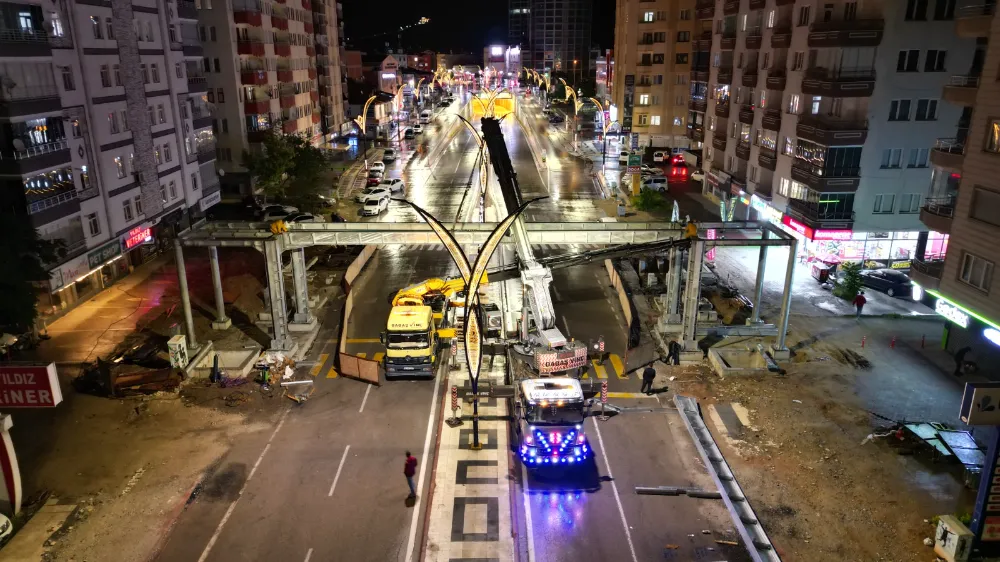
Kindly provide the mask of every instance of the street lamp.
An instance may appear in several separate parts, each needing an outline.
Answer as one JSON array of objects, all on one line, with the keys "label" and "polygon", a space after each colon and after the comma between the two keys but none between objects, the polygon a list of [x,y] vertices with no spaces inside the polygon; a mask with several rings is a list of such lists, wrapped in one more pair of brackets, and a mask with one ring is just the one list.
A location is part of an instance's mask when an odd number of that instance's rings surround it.
[{"label": "street lamp", "polygon": [[367,114],[370,104],[376,99],[377,95],[373,95],[365,102],[363,110],[360,116],[354,120],[359,125],[362,137],[363,147],[363,156],[365,169],[368,170],[367,155],[367,137],[366,126]]}]

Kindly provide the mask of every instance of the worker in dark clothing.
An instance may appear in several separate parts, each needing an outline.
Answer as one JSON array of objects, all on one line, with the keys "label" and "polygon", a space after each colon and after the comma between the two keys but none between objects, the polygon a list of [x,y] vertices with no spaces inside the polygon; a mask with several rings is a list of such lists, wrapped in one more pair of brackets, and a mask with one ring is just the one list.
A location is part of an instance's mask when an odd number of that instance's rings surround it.
[{"label": "worker in dark clothing", "polygon": [[652,394],[652,387],[656,374],[655,370],[651,366],[647,366],[643,371],[642,376],[643,381],[640,392],[644,393],[648,395]]},{"label": "worker in dark clothing", "polygon": [[681,350],[680,344],[675,340],[671,340],[668,344],[668,354],[667,359],[665,363],[669,365],[679,365],[679,354]]},{"label": "worker in dark clothing", "polygon": [[964,374],[965,358],[972,349],[967,346],[960,349],[955,353],[954,357],[956,364],[955,370],[953,374],[955,377],[959,377]]}]

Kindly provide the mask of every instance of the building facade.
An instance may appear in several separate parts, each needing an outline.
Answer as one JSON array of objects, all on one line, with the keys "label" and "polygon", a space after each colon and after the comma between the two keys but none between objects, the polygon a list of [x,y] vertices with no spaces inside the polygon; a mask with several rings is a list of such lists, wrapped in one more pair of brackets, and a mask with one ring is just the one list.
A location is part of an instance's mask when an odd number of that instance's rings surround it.
[{"label": "building facade", "polygon": [[578,76],[585,75],[590,67],[592,3],[588,0],[508,0],[508,35],[510,46],[520,46],[522,65],[540,72],[556,71]]},{"label": "building facade", "polygon": [[61,240],[67,253],[49,266],[50,281],[38,301],[44,321],[113,283],[203,216],[206,209],[219,200],[219,185],[211,127],[199,131],[200,92],[197,76],[188,75],[187,60],[201,49],[196,35],[184,40],[180,29],[196,17],[195,5],[179,0],[167,2],[114,0],[88,3],[0,2],[0,177],[3,209],[27,216],[44,239]]},{"label": "building facade", "polygon": [[960,116],[950,121],[952,129],[935,143],[930,153],[932,178],[920,211],[920,217],[926,228],[950,236],[945,255],[927,255],[915,263],[910,277],[921,287],[925,302],[948,320],[945,338],[946,347],[951,353],[968,346],[971,350],[966,358],[977,362],[981,367],[1000,360],[1000,299],[992,284],[996,264],[1000,259],[1000,246],[995,242],[1000,234],[1000,85],[997,81],[1000,62],[1000,19],[995,18],[995,5],[960,5],[954,13],[953,32],[963,39],[976,42],[977,48],[972,56],[948,68],[950,75],[938,96]]},{"label": "building facade", "polygon": [[799,251],[808,259],[831,263],[854,260],[869,268],[909,269],[915,259],[944,253],[948,238],[941,232],[929,232],[918,216],[931,176],[930,154],[937,138],[953,136],[964,109],[941,101],[941,91],[953,72],[966,70],[976,51],[976,41],[954,33],[954,1],[812,2],[777,0],[698,1],[695,51],[688,122],[691,141],[704,143],[705,194],[725,204],[724,211],[735,219],[771,219],[802,240]]},{"label": "building facade", "polygon": [[692,144],[687,135],[687,125],[692,55],[692,40],[695,24],[694,15],[695,7],[694,0],[671,1],[667,0],[621,0],[617,3],[614,54],[614,78],[612,82],[612,102],[623,134],[633,136],[633,144],[658,147],[687,148]]}]

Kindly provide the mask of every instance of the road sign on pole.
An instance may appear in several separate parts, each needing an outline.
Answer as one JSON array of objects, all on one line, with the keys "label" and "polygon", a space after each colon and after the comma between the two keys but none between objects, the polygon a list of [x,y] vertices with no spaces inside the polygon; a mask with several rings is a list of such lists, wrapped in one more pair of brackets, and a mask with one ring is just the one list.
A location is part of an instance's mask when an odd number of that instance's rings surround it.
[{"label": "road sign on pole", "polygon": [[601,384],[601,414],[598,418],[602,421],[606,421],[608,418],[605,412],[605,409],[608,397],[607,382],[605,379]]}]

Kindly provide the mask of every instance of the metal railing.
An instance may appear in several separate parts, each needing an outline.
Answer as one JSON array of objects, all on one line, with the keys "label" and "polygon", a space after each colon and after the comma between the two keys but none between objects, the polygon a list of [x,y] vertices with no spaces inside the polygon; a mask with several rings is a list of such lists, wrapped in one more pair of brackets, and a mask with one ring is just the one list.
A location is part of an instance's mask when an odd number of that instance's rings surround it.
[{"label": "metal railing", "polygon": [[58,97],[60,92],[55,84],[50,85],[30,86],[16,86],[8,90],[7,88],[0,88],[0,102],[7,101],[14,101],[45,98]]},{"label": "metal railing", "polygon": [[20,150],[13,151],[6,153],[0,153],[0,160],[21,160],[30,158],[44,154],[66,149],[69,147],[65,139],[63,139],[44,144],[36,145]]},{"label": "metal railing", "polygon": [[923,209],[932,214],[943,217],[953,217],[954,213],[955,199],[953,196],[945,196],[947,197],[929,198],[924,201]]},{"label": "metal railing", "polygon": [[947,80],[946,86],[958,87],[977,88],[980,83],[980,76],[954,75]]},{"label": "metal railing", "polygon": [[68,191],[40,200],[30,203],[27,208],[29,215],[38,213],[46,209],[77,199],[78,193],[74,190],[68,190]]},{"label": "metal railing", "polygon": [[44,30],[34,30],[8,29],[0,28],[0,42],[44,43],[48,42],[48,33]]},{"label": "metal railing", "polygon": [[955,18],[967,18],[985,16],[992,16],[995,12],[996,4],[992,2],[987,3],[978,3],[972,4],[958,8],[955,13]]},{"label": "metal railing", "polygon": [[952,154],[964,154],[964,143],[955,138],[939,138],[935,140],[934,149],[935,150]]},{"label": "metal railing", "polygon": [[913,259],[915,260],[911,260],[911,269],[933,278],[939,279],[942,277],[945,260],[934,260],[924,261]]},{"label": "metal railing", "polygon": [[91,199],[99,195],[101,193],[97,187],[91,187],[86,189],[82,190],[78,193],[78,200],[85,201]]},{"label": "metal railing", "polygon": [[875,80],[875,71],[874,67],[862,68],[853,67],[849,68],[838,68],[812,67],[805,70],[805,77],[808,78],[824,80],[837,80],[852,81],[850,80],[864,81]]}]

